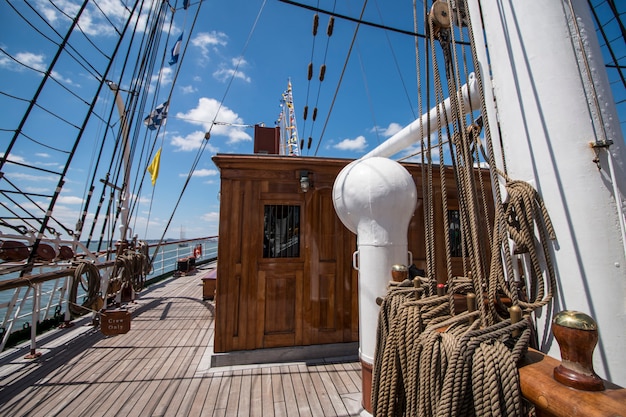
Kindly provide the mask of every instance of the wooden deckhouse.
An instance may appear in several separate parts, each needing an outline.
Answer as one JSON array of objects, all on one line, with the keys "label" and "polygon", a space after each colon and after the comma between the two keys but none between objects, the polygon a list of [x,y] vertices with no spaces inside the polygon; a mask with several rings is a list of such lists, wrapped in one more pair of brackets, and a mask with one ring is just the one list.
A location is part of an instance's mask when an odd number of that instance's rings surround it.
[{"label": "wooden deckhouse", "polygon": [[[332,189],[336,175],[352,160],[342,159],[269,155],[246,155],[218,154],[212,159],[221,172],[220,215],[214,352],[219,353],[242,350],[351,342],[358,342],[358,274],[352,266],[353,253],[356,249],[356,236],[343,226],[333,208]],[[409,228],[408,247],[418,268],[425,268],[426,246],[421,165],[404,164],[415,180],[418,192],[418,202]],[[446,192],[448,204],[446,211],[452,223],[450,235],[458,237],[455,220],[458,214],[457,192],[448,185]],[[445,236],[442,225],[435,232],[437,271],[445,271]],[[435,193],[433,197],[435,224],[442,224],[443,213],[438,168],[433,179]],[[460,241],[456,239],[452,267],[454,276],[463,274]],[[449,170],[448,183],[453,183],[453,173]],[[482,180],[489,182],[486,172]],[[492,207],[490,194],[486,197]]]}]

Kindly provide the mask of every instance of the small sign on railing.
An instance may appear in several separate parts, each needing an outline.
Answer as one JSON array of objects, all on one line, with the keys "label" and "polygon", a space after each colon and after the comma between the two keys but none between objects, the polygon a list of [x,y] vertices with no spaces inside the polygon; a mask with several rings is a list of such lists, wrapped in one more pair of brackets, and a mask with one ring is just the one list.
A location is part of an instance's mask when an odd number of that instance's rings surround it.
[{"label": "small sign on railing", "polygon": [[101,313],[100,327],[101,331],[104,335],[109,336],[128,333],[130,329],[131,319],[131,314],[128,310],[122,309],[115,309],[113,310],[106,310]]}]

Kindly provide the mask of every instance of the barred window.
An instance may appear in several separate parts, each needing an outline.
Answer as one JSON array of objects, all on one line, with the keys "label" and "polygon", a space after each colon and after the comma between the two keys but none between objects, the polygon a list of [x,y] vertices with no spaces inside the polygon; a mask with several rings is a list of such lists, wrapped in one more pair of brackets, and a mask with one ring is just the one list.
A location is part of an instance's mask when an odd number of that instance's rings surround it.
[{"label": "barred window", "polygon": [[460,214],[459,210],[448,210],[449,233],[449,237],[450,253],[452,257],[462,257],[462,246],[461,231]]},{"label": "barred window", "polygon": [[264,231],[263,258],[292,258],[300,256],[300,206],[282,205],[264,205]]}]

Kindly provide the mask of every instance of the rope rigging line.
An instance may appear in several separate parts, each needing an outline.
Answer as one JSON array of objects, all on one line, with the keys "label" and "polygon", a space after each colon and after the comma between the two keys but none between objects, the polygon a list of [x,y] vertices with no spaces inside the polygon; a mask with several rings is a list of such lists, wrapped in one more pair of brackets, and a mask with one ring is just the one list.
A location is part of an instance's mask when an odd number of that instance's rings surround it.
[{"label": "rope rigging line", "polygon": [[[310,71],[310,76],[307,77],[307,87],[305,99],[305,106],[303,110],[303,119],[304,121],[302,130],[305,135],[308,112],[308,106],[312,75],[312,71]],[[312,64],[314,56],[315,47],[317,36],[317,26],[319,23],[319,18],[318,14],[315,14],[312,32],[313,32],[313,37],[311,46],[310,63],[312,70]],[[318,0],[317,5],[319,8],[319,0]],[[302,150],[303,146],[302,144],[301,148]]]},{"label": "rope rigging line", "polygon": [[[414,120],[417,118],[405,81],[401,71],[399,63],[392,43],[390,39],[388,31],[385,31],[385,37],[390,51],[393,59],[394,65],[397,71],[410,109]],[[381,11],[377,1],[375,1],[375,6],[382,23],[383,19]],[[417,36],[416,39],[417,42]]]},{"label": "rope rigging line", "polygon": [[[120,143],[124,143],[130,135],[130,128],[134,126],[133,143],[136,143],[139,133],[140,123],[134,123],[134,118],[128,116],[134,114],[140,114],[136,109],[138,105],[143,109],[148,92],[144,87],[150,80],[156,58],[155,52],[158,45],[162,31],[156,29],[162,26],[167,8],[162,5],[156,4],[154,8],[148,10],[147,22],[152,21],[152,29],[144,32],[138,49],[144,52],[136,55],[135,70],[131,77],[131,87],[124,103],[124,114],[120,118],[120,128],[115,134],[114,153],[111,157],[104,182],[112,187],[107,206],[106,215],[103,222],[98,243],[98,251],[102,248],[103,242],[112,242],[114,228],[120,214],[119,209],[107,235],[106,231],[113,206],[115,186],[121,191],[126,185],[126,173],[123,178],[121,186],[117,186],[122,176],[122,171],[124,151]],[[119,85],[124,78],[131,54],[131,49],[129,46],[123,59],[123,66],[118,79],[118,83],[102,79],[114,93],[114,100],[118,105],[116,96],[120,90]],[[88,240],[90,243],[105,197],[107,187],[102,187],[100,198]],[[97,160],[93,168],[93,174],[91,179],[90,194],[93,186],[102,154],[108,135],[106,133],[101,142],[101,152],[96,156]],[[110,106],[107,125],[111,127],[111,121],[116,108]],[[129,161],[132,157],[135,146],[129,142]],[[85,202],[83,216],[86,216],[89,201]],[[138,94],[133,94],[134,91],[142,91],[141,102]],[[135,19],[135,33],[140,19]],[[115,162],[116,164],[114,173],[111,177],[111,173]],[[80,225],[84,223],[85,217],[82,217]],[[146,56],[153,57],[146,60]],[[118,106],[118,112],[122,110]],[[108,182],[112,178],[112,183]]]},{"label": "rope rigging line", "polygon": [[[327,126],[342,82],[352,51],[360,27],[360,23],[357,23],[350,45],[338,82],[325,120],[324,125],[319,138],[315,151],[314,156],[317,156],[317,154],[321,145],[324,135]],[[362,6],[360,17],[362,17],[365,11],[366,5],[367,7],[368,0],[364,0],[363,7]]]},{"label": "rope rigging line", "polygon": [[[463,109],[466,104],[456,94],[463,78],[468,79],[467,52],[456,48],[466,43],[455,39],[457,29],[463,39],[465,28],[435,27],[430,16],[428,22],[430,39],[427,45],[433,73],[434,98],[437,103],[443,102],[445,84],[449,92],[451,116],[436,107],[437,127],[420,126],[426,254],[426,275],[401,284],[389,283],[387,294],[380,304],[373,375],[372,405],[375,415],[400,416],[452,416],[493,415],[521,416],[529,413],[520,393],[517,363],[534,339],[530,313],[550,302],[556,290],[556,280],[551,258],[551,242],[556,237],[547,210],[537,191],[527,183],[513,179],[496,167],[480,74],[476,70],[481,100],[481,109]],[[448,214],[451,195],[448,189],[452,180],[456,187],[461,229],[461,247],[464,277],[452,276]],[[441,215],[435,217],[434,157],[435,149],[439,156]],[[485,160],[495,191],[493,215],[487,203],[486,181],[479,165]],[[459,296],[476,294],[476,311],[457,313]],[[442,229],[445,253],[435,257],[436,242],[434,230]],[[512,324],[508,307],[522,310],[526,318]],[[471,23],[467,21],[472,62],[477,62]],[[435,295],[438,281],[446,283],[444,296]],[[444,167],[444,143],[450,155],[451,166]],[[444,59],[445,79],[441,79],[438,61]],[[513,261],[524,265],[515,279]],[[457,15],[449,3],[443,3],[449,16]],[[487,153],[479,138],[484,126]],[[481,110],[481,115],[473,121],[468,119],[476,110]],[[500,179],[508,200],[501,199]],[[435,53],[435,42],[440,43],[443,53]],[[431,137],[437,135],[437,145],[431,144]],[[417,7],[414,0],[414,22]]]},{"label": "rope rigging line", "polygon": [[357,50],[357,55],[358,59],[364,86],[365,91],[368,101],[370,111],[373,124],[375,126],[374,133],[376,136],[377,144],[380,144],[379,130],[375,115],[374,108],[371,96],[369,89],[369,84],[367,80],[367,77],[363,63],[363,61],[358,41],[356,42]]},{"label": "rope rigging line", "polygon": [[[99,73],[91,64],[87,58],[83,57],[68,41],[65,51],[67,55],[73,58],[75,62],[83,68],[86,72],[91,74],[95,79],[100,78],[92,73]],[[59,47],[60,47],[60,44],[42,32],[31,20],[26,18],[16,7],[9,2],[7,2],[17,15],[36,32],[51,43]],[[46,25],[51,30],[60,38],[64,38],[29,2],[25,1],[23,2],[38,16],[42,23]],[[110,58],[100,50],[97,46],[93,44],[87,35],[79,26],[79,29],[94,48],[106,58]],[[68,17],[68,20],[72,21],[73,19],[60,9],[52,2],[50,2],[60,13]],[[81,59],[76,58],[72,53],[78,55]]]},{"label": "rope rigging line", "polygon": [[[212,128],[215,124],[223,103],[228,93],[237,74],[239,66],[243,60],[253,34],[268,0],[264,0],[258,12],[244,45],[242,52],[228,83],[217,110],[211,123],[208,131],[205,135],[205,139],[200,146],[187,176],[173,208],[170,216],[166,224],[158,244],[154,251],[149,263],[152,264],[165,239],[165,236],[169,228],[186,189],[189,183],[205,149],[208,144]],[[200,7],[198,7],[192,26],[194,26],[199,14]]]},{"label": "rope rigging line", "polygon": [[359,18],[354,18],[349,16],[333,12],[297,2],[290,0],[278,0],[284,3],[299,7],[310,10],[316,12],[322,13],[345,20],[360,24],[403,34],[413,37],[427,38],[427,35],[415,32],[408,31],[401,29],[383,25],[363,20],[361,14]]},{"label": "rope rigging line", "polygon": [[[324,79],[324,75],[326,70],[326,65],[330,42],[331,37],[334,29],[334,17],[330,15],[329,19],[326,32],[327,36],[326,41],[322,63],[320,67],[319,80],[315,102],[312,115],[312,124],[310,129],[309,138],[307,142],[307,154],[311,147],[314,127],[317,117],[320,96],[321,96],[322,87]],[[336,0],[335,0],[333,4],[333,11],[335,10],[336,4]],[[306,102],[308,106],[308,96]],[[303,132],[305,132],[305,127],[303,127]],[[306,124],[306,117],[305,122]]]}]

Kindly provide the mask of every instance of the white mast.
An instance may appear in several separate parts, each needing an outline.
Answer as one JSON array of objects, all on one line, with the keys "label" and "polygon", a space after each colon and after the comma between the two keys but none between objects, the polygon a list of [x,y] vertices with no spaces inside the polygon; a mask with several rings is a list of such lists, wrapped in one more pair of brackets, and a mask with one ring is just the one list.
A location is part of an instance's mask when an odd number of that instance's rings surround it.
[{"label": "white mast", "polygon": [[279,117],[279,121],[281,125],[281,154],[295,156],[300,156],[299,144],[295,113],[293,99],[293,95],[291,82],[289,78],[288,83],[288,87],[282,95],[281,104],[281,113]]},{"label": "white mast", "polygon": [[[493,79],[493,91],[502,138],[503,152],[510,177],[532,183],[543,198],[552,220],[557,239],[553,249],[558,285],[558,294],[553,302],[538,313],[537,325],[541,349],[558,358],[559,349],[550,332],[550,324],[554,313],[565,309],[582,311],[592,316],[598,322],[600,338],[594,354],[594,369],[601,376],[622,386],[626,385],[626,368],[623,357],[626,350],[626,264],[623,208],[626,191],[626,156],[624,142],[587,2],[580,0],[537,2],[504,0],[479,2],[471,0],[469,10],[476,40],[485,37],[489,54],[489,62],[483,50],[480,68],[489,68]],[[482,75],[487,90],[490,84],[486,70]],[[480,27],[479,6],[485,27]],[[489,120],[492,127],[496,127],[496,120]]]}]

